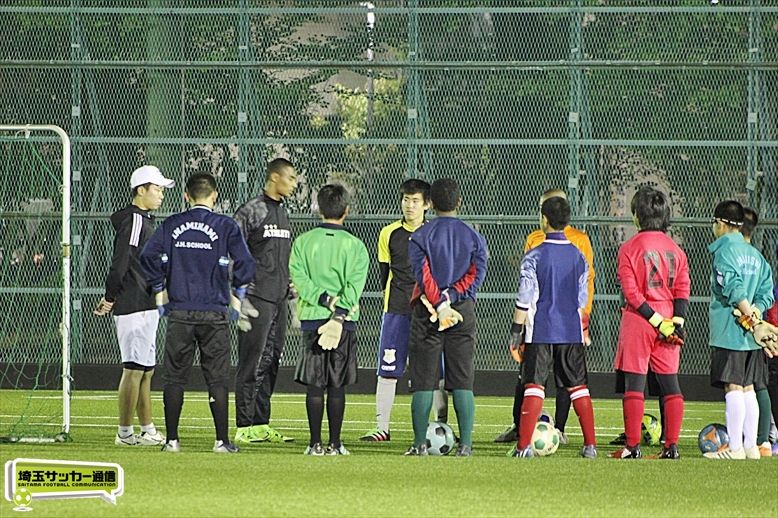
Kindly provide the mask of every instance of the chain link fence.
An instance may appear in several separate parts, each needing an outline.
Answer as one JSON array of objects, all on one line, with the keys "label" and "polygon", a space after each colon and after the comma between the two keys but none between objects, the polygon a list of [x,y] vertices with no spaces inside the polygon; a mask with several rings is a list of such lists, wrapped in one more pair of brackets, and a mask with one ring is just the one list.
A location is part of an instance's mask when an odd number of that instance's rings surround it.
[{"label": "chain link fence", "polygon": [[[525,237],[537,227],[538,197],[547,188],[566,188],[574,210],[573,225],[589,233],[595,252],[596,283],[589,370],[611,371],[620,316],[615,261],[617,248],[634,233],[627,206],[641,185],[656,185],[673,200],[673,236],[687,252],[692,270],[692,302],[688,321],[689,341],[682,351],[682,374],[705,374],[708,366],[707,327],[712,209],[721,199],[734,198],[757,209],[762,220],[753,242],[775,267],[778,238],[778,125],[778,1],[730,0],[714,6],[691,0],[624,2],[622,7],[594,0],[496,1],[301,1],[254,2],[246,0],[52,0],[41,2],[13,0],[0,7],[0,120],[7,124],[59,124],[72,138],[72,351],[74,363],[116,363],[120,360],[112,322],[93,315],[113,251],[109,214],[129,202],[131,170],[152,162],[177,181],[158,212],[161,217],[185,208],[181,188],[192,171],[215,173],[221,194],[217,210],[229,214],[263,187],[265,163],[281,155],[298,167],[300,186],[288,203],[296,236],[317,224],[313,203],[318,188],[329,181],[347,184],[355,199],[347,225],[366,243],[375,262],[379,228],[400,217],[398,186],[404,179],[452,177],[461,183],[464,200],[461,216],[485,235],[489,248],[488,274],[477,303],[478,328],[477,369],[516,369],[505,350]],[[9,341],[8,337],[29,325],[29,315],[13,309],[29,306],[30,295],[14,289],[13,269],[34,266],[16,262],[22,248],[25,261],[49,240],[29,227],[56,214],[54,193],[33,193],[30,186],[46,183],[46,168],[31,165],[29,145],[4,134],[1,148],[0,271],[5,302],[1,362],[41,361],[31,340]],[[363,299],[359,359],[362,367],[375,367],[381,305],[378,268],[373,265]],[[54,295],[31,313],[40,333],[56,333],[59,309]],[[299,349],[299,332],[290,332],[284,364],[294,365]],[[55,152],[46,160],[46,138],[31,143],[52,171],[59,171]],[[43,252],[42,268],[56,267],[56,253]]]}]

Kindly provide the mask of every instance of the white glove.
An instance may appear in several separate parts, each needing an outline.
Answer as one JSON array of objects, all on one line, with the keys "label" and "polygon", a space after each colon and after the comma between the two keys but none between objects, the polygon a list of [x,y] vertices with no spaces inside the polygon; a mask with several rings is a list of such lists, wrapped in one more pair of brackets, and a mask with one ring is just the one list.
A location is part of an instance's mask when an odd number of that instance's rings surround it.
[{"label": "white glove", "polygon": [[238,328],[243,332],[247,332],[253,329],[249,318],[255,318],[259,316],[258,310],[252,305],[247,297],[245,297],[240,305],[240,314],[237,323]]},{"label": "white glove", "polygon": [[767,355],[771,358],[778,355],[778,328],[764,321],[761,321],[753,327],[753,335],[757,344],[761,346]]},{"label": "white glove", "polygon": [[326,323],[319,327],[317,331],[320,336],[318,342],[323,350],[332,350],[338,347],[342,333],[343,326],[346,316],[345,314],[333,313],[329,320]]},{"label": "white glove", "polygon": [[437,322],[438,318],[438,314],[433,305],[429,301],[423,293],[420,297],[420,300],[424,305],[430,314],[431,315],[429,318],[430,322],[433,323]]},{"label": "white glove", "polygon": [[443,331],[452,327],[463,321],[463,316],[451,307],[449,302],[445,301],[437,307],[437,315],[439,326],[437,331]]}]

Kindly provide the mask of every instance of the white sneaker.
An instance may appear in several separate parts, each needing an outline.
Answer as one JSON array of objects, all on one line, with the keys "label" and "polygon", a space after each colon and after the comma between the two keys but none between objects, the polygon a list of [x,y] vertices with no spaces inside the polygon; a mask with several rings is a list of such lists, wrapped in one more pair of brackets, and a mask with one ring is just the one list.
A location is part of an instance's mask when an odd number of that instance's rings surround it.
[{"label": "white sneaker", "polygon": [[758,444],[752,447],[748,448],[744,448],[745,454],[745,459],[758,460],[761,458],[761,455]]},{"label": "white sneaker", "polygon": [[134,446],[138,444],[139,435],[135,434],[131,434],[125,437],[121,437],[117,432],[115,439],[115,444],[121,446]]},{"label": "white sneaker", "polygon": [[224,442],[221,440],[216,440],[213,448],[213,452],[218,453],[238,453],[241,451],[240,448],[233,443],[228,441],[229,442]]},{"label": "white sneaker", "polygon": [[163,445],[161,451],[166,452],[170,452],[177,453],[181,451],[180,443],[179,440],[170,440]]},{"label": "white sneaker", "polygon": [[721,450],[722,451],[703,453],[704,457],[712,459],[723,459],[742,460],[746,458],[746,454],[744,449],[742,448],[733,451],[728,448]]},{"label": "white sneaker", "polygon": [[141,434],[137,436],[136,444],[142,446],[156,446],[165,444],[166,440],[164,436],[157,430],[154,435],[147,432],[141,432]]},{"label": "white sneaker", "polygon": [[558,434],[559,438],[559,443],[562,445],[567,445],[569,442],[567,435],[563,432],[557,429]]}]

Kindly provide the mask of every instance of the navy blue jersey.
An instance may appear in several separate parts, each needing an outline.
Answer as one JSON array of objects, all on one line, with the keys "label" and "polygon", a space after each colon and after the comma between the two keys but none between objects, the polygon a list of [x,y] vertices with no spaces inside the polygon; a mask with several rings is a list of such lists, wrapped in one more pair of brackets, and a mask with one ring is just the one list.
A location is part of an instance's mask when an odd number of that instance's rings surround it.
[{"label": "navy blue jersey", "polygon": [[163,287],[167,288],[170,310],[218,311],[225,312],[230,299],[229,271],[231,258],[233,262],[232,274],[234,287],[246,286],[253,280],[256,264],[249,251],[237,223],[230,217],[212,212],[208,207],[197,205],[188,211],[176,214],[166,219],[155,232],[141,253],[141,265],[150,284],[157,291]]},{"label": "navy blue jersey", "polygon": [[486,274],[487,255],[485,238],[467,224],[455,217],[437,217],[415,231],[411,236],[408,252],[416,281],[428,300],[436,307],[445,300],[444,291],[452,303],[467,298],[475,301],[477,290],[483,282]]},{"label": "navy blue jersey", "polygon": [[549,344],[582,343],[583,339],[579,309],[586,308],[588,293],[588,263],[583,255],[565,236],[563,232],[547,233],[545,242],[526,253],[521,263],[520,288],[516,301],[516,308],[528,312],[526,323],[526,342]]}]

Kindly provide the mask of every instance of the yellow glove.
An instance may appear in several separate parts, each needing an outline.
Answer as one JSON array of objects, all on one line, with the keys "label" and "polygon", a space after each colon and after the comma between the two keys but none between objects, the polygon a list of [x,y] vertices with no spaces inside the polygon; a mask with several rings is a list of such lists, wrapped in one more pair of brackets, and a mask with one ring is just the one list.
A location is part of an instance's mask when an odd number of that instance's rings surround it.
[{"label": "yellow glove", "polygon": [[763,349],[767,355],[771,358],[778,355],[778,328],[764,321],[760,321],[757,325],[754,326],[752,332],[755,340]]},{"label": "yellow glove", "polygon": [[675,331],[675,325],[672,319],[667,319],[658,313],[655,312],[648,321],[653,327],[657,328],[664,338],[667,338],[672,335]]}]

